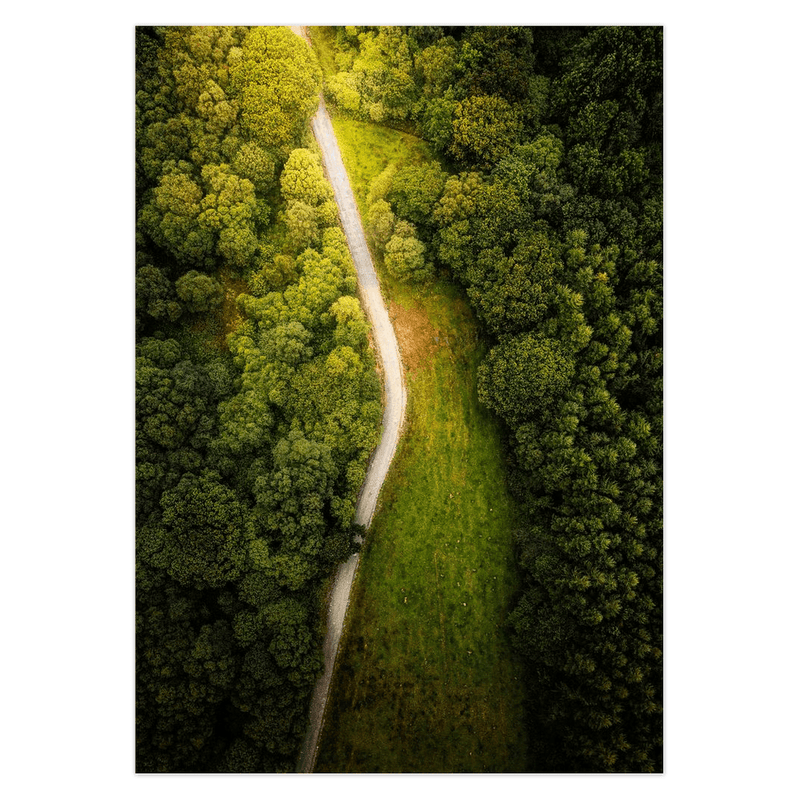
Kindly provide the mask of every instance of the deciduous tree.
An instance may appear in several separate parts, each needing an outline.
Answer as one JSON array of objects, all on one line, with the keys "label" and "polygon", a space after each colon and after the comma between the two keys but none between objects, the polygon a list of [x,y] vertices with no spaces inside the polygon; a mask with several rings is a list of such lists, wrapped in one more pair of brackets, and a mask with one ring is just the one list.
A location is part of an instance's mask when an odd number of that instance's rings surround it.
[{"label": "deciduous tree", "polygon": [[291,152],[283,168],[280,179],[281,193],[288,202],[303,202],[315,207],[326,201],[333,199],[333,190],[325,176],[318,156],[308,149],[298,148]]},{"label": "deciduous tree", "polygon": [[530,418],[556,404],[568,389],[575,371],[575,364],[567,355],[559,343],[535,333],[527,333],[507,340],[493,348],[488,357],[480,366],[478,374],[478,391],[480,400],[513,424],[517,424]]},{"label": "deciduous tree", "polygon": [[517,142],[521,131],[521,121],[513,106],[507,100],[497,95],[477,95],[456,103],[453,121],[453,140],[450,146],[450,152],[457,161],[466,166],[474,165],[487,170],[497,161],[509,152]]},{"label": "deciduous tree", "polygon": [[303,125],[316,107],[321,73],[310,49],[301,38],[296,36],[287,27],[253,27],[246,35],[241,47],[241,59],[231,66],[230,89],[241,105],[243,130],[255,141],[271,149],[287,150],[298,140]]},{"label": "deciduous tree", "polygon": [[142,210],[140,220],[144,229],[157,245],[164,248],[181,263],[207,269],[213,264],[213,252],[215,240],[212,231],[205,225],[201,225],[199,219],[202,209],[203,190],[190,175],[188,165],[174,167],[172,171],[163,175],[153,193],[151,201]]},{"label": "deciduous tree", "polygon": [[391,188],[387,196],[398,216],[419,225],[430,225],[433,207],[441,196],[447,176],[437,161],[432,161],[420,166],[410,166],[400,169],[393,177]]},{"label": "deciduous tree", "polygon": [[394,234],[386,244],[384,260],[387,268],[392,275],[402,281],[424,281],[430,279],[433,275],[432,265],[425,258],[425,245],[417,238],[414,226],[407,222],[401,221],[396,225]]},{"label": "deciduous tree", "polygon": [[195,313],[207,311],[222,302],[224,295],[223,287],[217,280],[191,269],[176,281],[176,289],[178,297],[185,302],[189,311]]}]

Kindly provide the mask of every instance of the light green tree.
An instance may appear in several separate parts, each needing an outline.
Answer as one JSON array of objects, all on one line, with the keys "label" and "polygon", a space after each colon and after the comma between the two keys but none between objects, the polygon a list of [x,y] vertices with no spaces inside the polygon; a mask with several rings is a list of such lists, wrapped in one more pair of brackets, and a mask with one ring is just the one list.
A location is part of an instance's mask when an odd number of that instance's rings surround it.
[{"label": "light green tree", "polygon": [[327,85],[327,90],[332,96],[333,101],[336,106],[346,112],[353,114],[358,114],[362,100],[359,88],[363,79],[360,74],[347,71],[343,71],[338,73],[330,79]]},{"label": "light green tree", "polygon": [[369,325],[357,297],[345,295],[335,301],[331,306],[329,312],[333,317],[336,323],[334,334],[334,339],[338,345],[351,347],[356,353],[363,353],[368,343],[368,337]]},{"label": "light green tree", "polygon": [[367,217],[367,233],[371,242],[381,253],[392,235],[394,231],[395,221],[395,216],[389,203],[384,200],[377,200],[369,209]]},{"label": "light green tree", "polygon": [[425,245],[416,236],[416,230],[412,224],[402,220],[395,226],[395,232],[386,245],[384,258],[386,266],[390,273],[403,282],[412,281],[418,282],[430,279],[433,275],[433,266],[425,260]]},{"label": "light green tree", "polygon": [[286,202],[299,201],[315,206],[333,199],[333,190],[325,176],[318,156],[306,148],[299,148],[292,151],[284,166],[280,179],[281,191]]},{"label": "light green tree", "polygon": [[243,40],[241,59],[231,67],[230,90],[239,101],[242,111],[242,125],[246,133],[257,142],[271,148],[287,149],[298,140],[307,119],[316,107],[321,78],[321,72],[310,48],[286,27],[260,26],[251,29]]},{"label": "light green tree", "polygon": [[371,182],[367,197],[367,206],[370,207],[379,200],[385,200],[391,188],[392,182],[397,170],[396,164],[390,163]]},{"label": "light green tree", "polygon": [[298,201],[290,204],[286,214],[286,220],[289,241],[294,251],[301,251],[317,243],[320,236],[319,214],[316,208],[302,201]]},{"label": "light green tree", "polygon": [[258,246],[255,225],[257,205],[253,183],[233,173],[228,165],[210,165],[203,166],[202,175],[207,192],[202,202],[203,211],[198,220],[202,227],[217,236],[217,252],[228,263],[240,268],[249,266]]}]

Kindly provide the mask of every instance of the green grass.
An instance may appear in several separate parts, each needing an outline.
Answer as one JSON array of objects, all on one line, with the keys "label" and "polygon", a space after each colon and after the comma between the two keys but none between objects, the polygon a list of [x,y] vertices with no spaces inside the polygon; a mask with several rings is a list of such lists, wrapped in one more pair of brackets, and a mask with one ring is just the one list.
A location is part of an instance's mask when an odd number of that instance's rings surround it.
[{"label": "green grass", "polygon": [[401,166],[422,163],[432,158],[432,154],[427,144],[415,135],[365,122],[356,121],[339,115],[333,112],[332,119],[344,163],[363,218],[366,212],[365,204],[370,182],[391,163]]},{"label": "green grass", "polygon": [[[364,549],[330,697],[317,766],[318,772],[521,772],[526,770],[522,671],[504,633],[504,620],[517,587],[512,541],[517,512],[506,488],[500,434],[496,421],[477,402],[476,371],[482,352],[475,321],[461,291],[443,280],[423,290],[396,283],[377,265],[408,365],[406,426]],[[362,211],[370,180],[389,163],[411,163],[429,156],[424,143],[409,134],[336,117],[333,125]]]}]

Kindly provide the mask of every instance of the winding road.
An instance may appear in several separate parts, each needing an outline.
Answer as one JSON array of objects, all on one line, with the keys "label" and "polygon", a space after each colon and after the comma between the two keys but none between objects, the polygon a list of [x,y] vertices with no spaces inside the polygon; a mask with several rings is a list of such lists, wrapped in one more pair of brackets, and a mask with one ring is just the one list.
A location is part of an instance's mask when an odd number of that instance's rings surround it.
[{"label": "winding road", "polygon": [[[359,213],[324,101],[320,96],[320,103],[312,122],[312,129],[322,152],[323,166],[333,187],[341,221],[356,269],[361,303],[372,325],[374,343],[382,366],[384,399],[384,409],[381,439],[371,458],[356,507],[355,522],[368,528],[376,508],[379,493],[398,443],[406,406],[406,395],[398,343],[381,293],[380,286],[367,246]],[[309,727],[299,759],[298,772],[311,773],[314,768],[330,685],[353,582],[359,562],[359,555],[355,554],[337,568],[329,603],[326,634],[323,646],[324,658],[324,672],[317,682],[311,704]],[[290,26],[293,31],[308,41],[301,26]]]}]

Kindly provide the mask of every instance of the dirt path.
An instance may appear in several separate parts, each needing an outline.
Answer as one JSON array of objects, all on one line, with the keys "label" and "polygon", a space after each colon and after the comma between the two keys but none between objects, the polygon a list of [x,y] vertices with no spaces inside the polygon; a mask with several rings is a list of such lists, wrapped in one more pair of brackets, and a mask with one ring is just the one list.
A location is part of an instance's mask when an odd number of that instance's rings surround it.
[{"label": "dirt path", "polygon": [[[355,522],[369,528],[375,510],[379,493],[397,445],[405,412],[406,396],[398,344],[380,289],[378,280],[365,239],[359,213],[324,101],[321,97],[319,107],[312,121],[312,128],[321,149],[325,171],[333,187],[340,216],[356,269],[361,303],[372,325],[374,341],[381,364],[384,383],[384,410],[381,439],[372,456],[356,507]],[[309,729],[300,756],[298,772],[313,772],[332,674],[359,557],[357,553],[337,569],[329,605],[324,650],[324,671],[317,683],[312,700]],[[295,33],[306,38],[301,26],[290,26]]]}]

